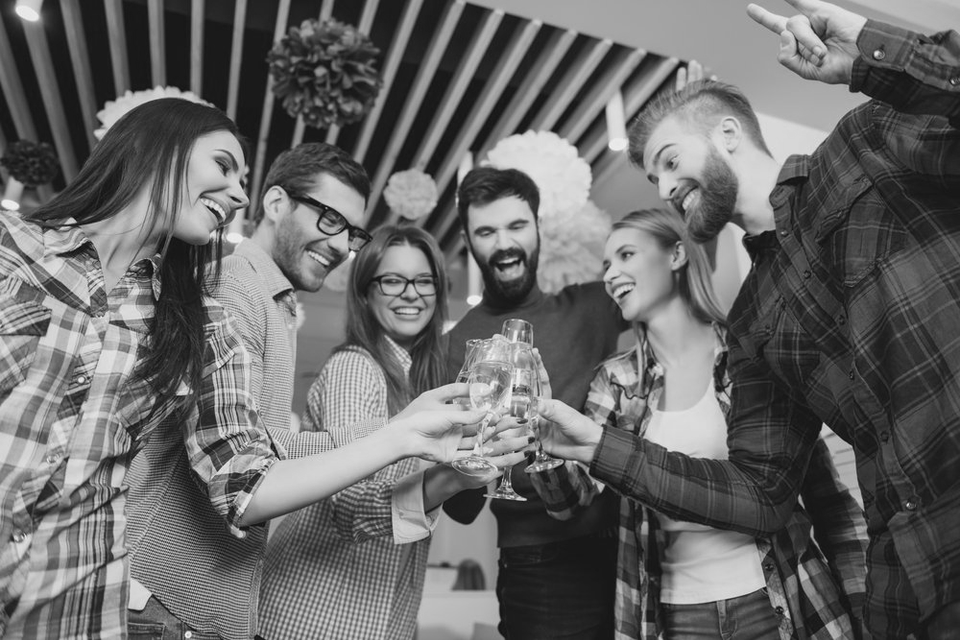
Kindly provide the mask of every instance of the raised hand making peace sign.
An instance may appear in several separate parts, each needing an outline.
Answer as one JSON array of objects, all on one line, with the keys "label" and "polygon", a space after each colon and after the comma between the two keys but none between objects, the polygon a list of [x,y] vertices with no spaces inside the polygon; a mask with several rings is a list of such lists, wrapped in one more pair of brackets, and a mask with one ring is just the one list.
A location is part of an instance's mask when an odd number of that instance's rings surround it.
[{"label": "raised hand making peace sign", "polygon": [[803,78],[834,84],[849,84],[854,60],[859,56],[856,41],[866,21],[863,17],[829,3],[818,0],[784,0],[800,13],[789,18],[775,14],[755,4],[748,5],[747,12],[752,19],[780,36],[779,62],[786,67]]}]

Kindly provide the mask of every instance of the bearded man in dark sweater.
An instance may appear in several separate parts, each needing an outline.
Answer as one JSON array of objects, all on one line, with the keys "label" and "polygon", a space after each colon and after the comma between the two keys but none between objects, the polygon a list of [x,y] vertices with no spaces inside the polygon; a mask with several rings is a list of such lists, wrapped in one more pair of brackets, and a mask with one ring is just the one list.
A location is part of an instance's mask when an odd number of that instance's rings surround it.
[{"label": "bearded man in dark sweater", "polygon": [[[458,191],[458,211],[467,247],[480,267],[485,286],[483,299],[449,333],[448,377],[454,381],[465,356],[465,341],[472,338],[486,338],[500,331],[504,319],[521,318],[533,323],[535,342],[549,375],[553,396],[572,406],[582,408],[598,363],[616,351],[619,334],[627,328],[619,311],[600,282],[568,286],[555,295],[545,294],[536,283],[540,242],[538,225],[539,191],[531,178],[519,170],[482,167],[467,173]],[[574,520],[559,521],[549,517],[522,466],[516,466],[512,476],[514,487],[527,501],[492,500],[491,509],[497,521],[500,556],[497,590],[501,619],[498,631],[508,640],[613,639],[617,544],[616,538],[617,500],[610,490]],[[455,521],[469,525],[483,508],[485,500],[483,489],[461,493],[444,503],[444,509]]]}]

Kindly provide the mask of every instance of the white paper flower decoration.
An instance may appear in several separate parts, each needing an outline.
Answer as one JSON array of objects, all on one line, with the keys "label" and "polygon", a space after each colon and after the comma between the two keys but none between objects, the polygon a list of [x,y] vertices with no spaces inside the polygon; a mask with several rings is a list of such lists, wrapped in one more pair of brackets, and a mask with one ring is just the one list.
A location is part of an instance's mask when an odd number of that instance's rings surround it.
[{"label": "white paper flower decoration", "polygon": [[150,101],[161,98],[176,97],[207,105],[215,106],[189,91],[182,91],[175,87],[164,87],[158,86],[152,89],[133,92],[128,90],[125,94],[112,101],[108,100],[105,104],[103,109],[96,114],[102,124],[101,128],[94,131],[95,136],[99,141],[109,128],[124,115],[133,108]]},{"label": "white paper flower decoration", "polygon": [[410,220],[416,220],[428,215],[433,211],[436,206],[439,194],[436,183],[432,177],[419,169],[414,168],[392,174],[389,179],[383,195],[389,208],[403,218]]},{"label": "white paper flower decoration", "polygon": [[579,156],[577,148],[554,132],[544,131],[531,131],[521,134],[516,134],[500,140],[488,154],[483,164],[501,168],[515,168],[525,172],[534,180],[540,191],[540,216],[542,221],[567,210],[578,211],[587,202],[592,181],[590,165]]},{"label": "white paper flower decoration", "polygon": [[556,293],[567,285],[593,281],[602,276],[602,257],[604,245],[612,227],[611,217],[588,199],[579,210],[564,209],[547,220],[541,220],[540,227],[541,246],[538,273],[538,282],[542,290],[548,293]]}]

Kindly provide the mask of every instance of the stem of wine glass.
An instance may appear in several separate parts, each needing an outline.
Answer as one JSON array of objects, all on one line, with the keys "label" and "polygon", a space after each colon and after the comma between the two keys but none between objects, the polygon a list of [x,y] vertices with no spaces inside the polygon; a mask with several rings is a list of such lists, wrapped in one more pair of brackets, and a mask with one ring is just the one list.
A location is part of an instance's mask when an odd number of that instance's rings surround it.
[{"label": "stem of wine glass", "polygon": [[477,457],[483,457],[483,437],[486,429],[493,415],[491,411],[485,413],[477,432],[475,446],[474,445],[473,455]]}]

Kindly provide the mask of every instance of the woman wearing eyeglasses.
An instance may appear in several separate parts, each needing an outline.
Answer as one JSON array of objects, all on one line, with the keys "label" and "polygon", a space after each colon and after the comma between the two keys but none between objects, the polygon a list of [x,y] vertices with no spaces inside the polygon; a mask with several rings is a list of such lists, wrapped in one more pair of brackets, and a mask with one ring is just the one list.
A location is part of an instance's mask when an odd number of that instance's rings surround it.
[{"label": "woman wearing eyeglasses", "polygon": [[[414,636],[425,574],[430,535],[436,523],[442,501],[461,490],[485,486],[492,478],[472,479],[443,464],[421,471],[418,459],[406,459],[379,471],[371,481],[357,484],[324,501],[292,515],[280,525],[268,545],[260,599],[260,635],[267,640],[279,638],[323,638],[406,639]],[[440,338],[447,313],[447,283],[442,254],[433,237],[418,227],[389,227],[380,228],[353,263],[347,295],[347,339],[329,358],[310,391],[303,429],[335,431],[360,421],[384,419],[397,413],[422,391],[440,386],[445,380],[445,356]],[[499,442],[495,454],[527,445],[530,440],[526,436]],[[508,453],[494,459],[500,467],[523,461],[523,453]],[[423,491],[393,491],[393,487],[420,483]]]}]

